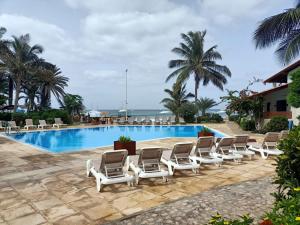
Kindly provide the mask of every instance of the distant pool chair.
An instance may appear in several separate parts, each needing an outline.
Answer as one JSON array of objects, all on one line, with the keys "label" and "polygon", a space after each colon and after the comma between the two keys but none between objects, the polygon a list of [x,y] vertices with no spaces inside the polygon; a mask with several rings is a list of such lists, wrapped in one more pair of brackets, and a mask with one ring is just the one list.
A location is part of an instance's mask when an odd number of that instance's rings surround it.
[{"label": "distant pool chair", "polygon": [[199,169],[200,165],[195,162],[191,159],[191,152],[193,148],[193,143],[187,142],[185,143],[176,143],[173,148],[174,149],[170,150],[163,151],[163,154],[161,160],[168,168],[170,176],[174,174],[175,170],[191,170],[195,173],[197,173],[198,168]]},{"label": "distant pool chair", "polygon": [[5,128],[3,121],[0,121],[0,132],[1,130],[4,131],[6,130],[6,126]]},{"label": "distant pool chair", "polygon": [[155,126],[156,125],[160,125],[161,124],[160,119],[159,117],[155,116],[154,121]]},{"label": "distant pool chair", "polygon": [[31,129],[36,129],[37,127],[37,126],[33,124],[33,120],[31,119],[25,119],[25,122],[26,126],[25,124],[24,129],[28,130]]},{"label": "distant pool chair", "polygon": [[46,129],[51,127],[51,125],[46,123],[46,121],[44,120],[39,120],[39,123],[38,128],[42,129]]},{"label": "distant pool chair", "polygon": [[142,116],[141,118],[140,116],[136,118],[136,124],[138,125],[142,125],[143,121],[142,120]]},{"label": "distant pool chair", "polygon": [[150,117],[146,117],[145,120],[144,124],[147,125],[152,125],[152,121],[151,121]]},{"label": "distant pool chair", "polygon": [[216,148],[214,154],[212,155],[220,158],[224,160],[232,160],[235,162],[239,163],[243,157],[243,155],[236,153],[232,151],[233,149],[234,138],[230,137],[224,137],[216,144]]},{"label": "distant pool chair", "polygon": [[266,159],[271,155],[280,155],[284,152],[276,148],[279,140],[280,134],[276,132],[268,132],[266,134],[262,144],[261,145],[258,143],[249,143],[249,145],[248,149],[256,152],[260,153],[262,158],[265,159]]},{"label": "distant pool chair", "polygon": [[179,123],[183,125],[186,124],[185,120],[181,117],[179,117]]},{"label": "distant pool chair", "polygon": [[134,118],[132,117],[128,117],[128,123],[129,125],[133,125],[134,123]]},{"label": "distant pool chair", "polygon": [[282,130],[279,134],[279,140],[282,140],[287,138],[289,134],[289,130]]},{"label": "distant pool chair", "polygon": [[19,131],[20,130],[20,126],[17,126],[15,121],[8,121],[8,127],[10,130],[14,130]]},{"label": "distant pool chair", "polygon": [[171,116],[170,119],[170,125],[175,125],[176,123],[176,117],[175,116]]},{"label": "distant pool chair", "polygon": [[125,125],[125,118],[121,117],[118,121],[117,123],[120,125]]},{"label": "distant pool chair", "polygon": [[247,156],[251,159],[255,154],[256,153],[252,151],[247,148],[248,141],[249,139],[249,135],[235,135],[234,137],[233,146],[232,144],[233,149],[232,152],[238,154],[245,156]]},{"label": "distant pool chair", "polygon": [[103,185],[106,185],[120,183],[126,183],[130,186],[132,184],[134,177],[128,174],[128,167],[125,166],[126,159],[128,154],[127,150],[115,150],[111,151],[107,151],[102,154],[100,160],[87,160],[87,175],[89,176],[93,175],[96,179],[96,183],[97,191],[101,192]]},{"label": "distant pool chair", "polygon": [[214,152],[214,137],[212,136],[210,137],[202,137],[198,138],[197,142],[192,152],[192,156],[191,159],[195,162],[200,164],[214,164],[218,166],[222,165],[223,159],[218,157],[213,154]]},{"label": "distant pool chair", "polygon": [[168,125],[168,118],[165,116],[163,116],[162,119],[161,124],[164,125]]},{"label": "distant pool chair", "polygon": [[56,118],[54,119],[55,121],[54,125],[53,123],[53,128],[57,128],[66,127],[67,125],[68,124],[64,124],[62,120],[60,119],[62,118]]},{"label": "distant pool chair", "polygon": [[134,173],[135,175],[135,183],[138,184],[141,177],[143,179],[148,178],[153,178],[162,177],[165,182],[169,181],[168,180],[169,172],[161,168],[161,164],[162,150],[161,148],[153,147],[150,147],[146,148],[142,148],[139,155],[131,156],[129,156],[129,162],[130,162],[129,166]]}]

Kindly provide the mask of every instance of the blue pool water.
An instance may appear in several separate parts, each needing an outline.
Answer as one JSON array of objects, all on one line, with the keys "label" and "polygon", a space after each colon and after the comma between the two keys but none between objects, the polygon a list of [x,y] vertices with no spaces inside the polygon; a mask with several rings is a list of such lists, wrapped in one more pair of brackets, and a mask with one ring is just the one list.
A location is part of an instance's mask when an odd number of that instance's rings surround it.
[{"label": "blue pool water", "polygon": [[[9,135],[15,140],[41,148],[51,152],[58,153],[84,150],[93,148],[113,145],[113,141],[117,140],[122,135],[128,136],[132,139],[136,141],[150,140],[153,139],[171,137],[197,137],[197,133],[203,129],[203,126],[107,126],[103,127],[85,128],[75,129],[53,130],[47,131],[27,132]],[[224,136],[222,134],[215,131],[215,136],[218,137]]]}]

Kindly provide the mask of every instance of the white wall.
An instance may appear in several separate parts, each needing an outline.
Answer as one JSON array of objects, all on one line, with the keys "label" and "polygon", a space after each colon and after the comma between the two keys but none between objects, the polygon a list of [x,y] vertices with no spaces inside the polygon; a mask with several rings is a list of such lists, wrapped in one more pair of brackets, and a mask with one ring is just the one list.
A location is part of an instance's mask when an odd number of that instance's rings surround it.
[{"label": "white wall", "polygon": [[300,116],[300,108],[295,108],[293,107],[291,108],[292,112],[292,118],[294,125],[299,125],[300,124],[298,119],[296,118]]},{"label": "white wall", "polygon": [[[284,88],[284,89],[279,90],[275,92],[273,92],[265,96],[264,97],[264,112],[267,112],[267,103],[270,102],[271,104],[270,111],[272,112],[277,111],[276,108],[276,104],[278,100],[286,100],[287,98],[288,92],[288,88]],[[288,106],[287,109],[287,111],[291,111],[290,106]]]}]

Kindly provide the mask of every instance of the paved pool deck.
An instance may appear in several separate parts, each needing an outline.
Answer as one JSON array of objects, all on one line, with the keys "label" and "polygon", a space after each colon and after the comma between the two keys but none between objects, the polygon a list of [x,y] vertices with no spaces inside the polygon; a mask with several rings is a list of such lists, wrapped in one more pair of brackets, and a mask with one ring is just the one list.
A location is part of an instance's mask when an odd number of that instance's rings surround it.
[{"label": "paved pool deck", "polygon": [[[102,193],[97,192],[94,178],[87,178],[85,164],[87,159],[95,159],[102,152],[112,147],[98,148],[94,150],[61,154],[53,154],[41,151],[30,146],[15,142],[1,137],[0,142],[0,225],[7,224],[17,225],[30,224],[99,224],[115,220],[154,208],[178,199],[189,197],[209,190],[239,183],[273,176],[275,169],[273,160],[262,160],[258,155],[251,161],[244,161],[240,164],[232,163],[227,163],[220,167],[211,166],[201,167],[201,173],[196,175],[188,171],[178,172],[166,183],[161,179],[142,180],[138,186],[130,187],[125,184],[120,184],[105,186]],[[185,138],[172,138],[168,139],[140,142],[136,143],[138,148],[149,146],[158,146],[170,148],[177,142],[188,141],[195,141],[195,139]],[[208,124],[208,126],[230,135],[242,133],[237,126],[230,123],[224,124]],[[250,136],[260,141],[262,136],[258,135]]]}]

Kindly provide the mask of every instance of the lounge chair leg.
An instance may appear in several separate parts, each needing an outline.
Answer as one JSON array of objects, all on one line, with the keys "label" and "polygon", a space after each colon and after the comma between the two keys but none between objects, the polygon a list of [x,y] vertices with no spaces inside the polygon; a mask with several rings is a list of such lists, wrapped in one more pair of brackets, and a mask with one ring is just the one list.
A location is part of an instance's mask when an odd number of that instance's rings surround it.
[{"label": "lounge chair leg", "polygon": [[101,184],[100,178],[97,179],[96,177],[97,189],[98,190],[96,191],[101,192],[102,185]]},{"label": "lounge chair leg", "polygon": [[131,186],[132,182],[130,181],[128,181],[127,184],[130,188],[132,185]]},{"label": "lounge chair leg", "polygon": [[135,179],[135,184],[138,185],[139,181],[139,179],[138,174]]},{"label": "lounge chair leg", "polygon": [[164,182],[168,182],[168,178],[167,177],[163,177]]},{"label": "lounge chair leg", "polygon": [[86,164],[87,168],[87,177],[90,177],[91,175],[90,168],[91,170],[91,160],[87,160],[87,166]]},{"label": "lounge chair leg", "polygon": [[260,151],[262,159],[267,159],[268,158],[268,154],[267,153],[266,157],[263,151]]}]

